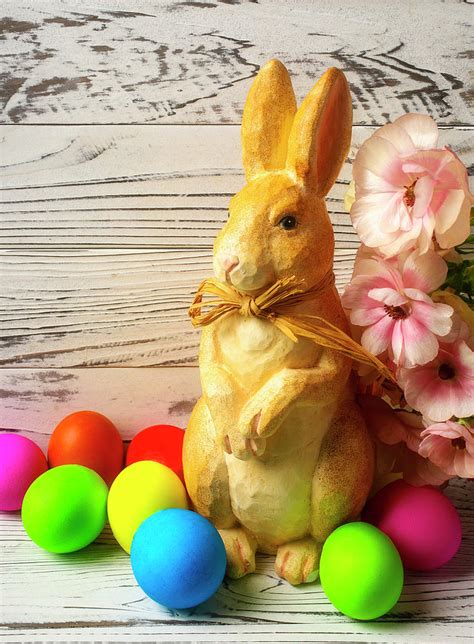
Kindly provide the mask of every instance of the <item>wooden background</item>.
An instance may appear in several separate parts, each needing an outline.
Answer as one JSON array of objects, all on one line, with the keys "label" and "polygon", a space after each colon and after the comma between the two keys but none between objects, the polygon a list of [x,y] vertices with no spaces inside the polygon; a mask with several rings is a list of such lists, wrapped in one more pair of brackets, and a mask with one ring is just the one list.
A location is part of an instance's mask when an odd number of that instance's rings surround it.
[{"label": "wooden background", "polygon": [[[4,0],[2,7],[1,151],[0,310],[0,427],[26,434],[46,448],[48,435],[63,415],[85,407],[107,413],[128,440],[141,428],[160,421],[184,426],[200,390],[196,365],[198,334],[192,330],[185,314],[198,282],[210,272],[213,236],[225,220],[228,198],[243,185],[239,143],[239,124],[245,95],[260,65],[275,56],[288,66],[300,101],[326,67],[336,65],[344,70],[351,84],[354,106],[353,149],[328,202],[337,240],[335,265],[338,287],[347,283],[358,243],[342,202],[351,174],[350,163],[359,145],[379,126],[410,110],[430,114],[439,123],[442,143],[450,145],[469,166],[473,159],[471,6],[454,0],[322,2],[207,0],[115,2]],[[226,584],[212,601],[190,613],[166,611],[147,599],[134,583],[127,560],[107,532],[87,550],[63,558],[46,554],[27,541],[17,514],[1,517],[1,634],[9,641],[67,640],[280,641],[350,640],[355,641],[468,641],[474,621],[474,551],[473,486],[455,482],[448,488],[463,517],[465,537],[460,555],[437,573],[409,576],[401,601],[390,615],[373,624],[357,623],[340,616],[324,597],[318,584],[294,589],[273,577],[270,558],[261,558],[257,576]]]}]

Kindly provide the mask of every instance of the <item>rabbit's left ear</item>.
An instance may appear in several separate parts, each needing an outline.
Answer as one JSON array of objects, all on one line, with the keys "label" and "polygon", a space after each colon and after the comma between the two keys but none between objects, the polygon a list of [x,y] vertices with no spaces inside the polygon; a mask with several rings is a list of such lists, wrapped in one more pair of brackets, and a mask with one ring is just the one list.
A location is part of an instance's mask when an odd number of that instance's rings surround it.
[{"label": "rabbit's left ear", "polygon": [[243,112],[241,133],[243,154],[243,163],[247,179],[250,180],[261,173],[284,169],[287,155],[288,138],[296,111],[296,101],[288,72],[283,64],[279,61],[274,59],[266,63],[260,70],[254,80],[249,92]]},{"label": "rabbit's left ear", "polygon": [[320,196],[325,196],[335,181],[340,169],[346,158],[350,147],[352,122],[352,104],[348,84],[343,73],[336,68],[331,68],[326,71],[303,101],[294,119],[288,145],[287,168],[306,184],[309,190],[314,191]]}]

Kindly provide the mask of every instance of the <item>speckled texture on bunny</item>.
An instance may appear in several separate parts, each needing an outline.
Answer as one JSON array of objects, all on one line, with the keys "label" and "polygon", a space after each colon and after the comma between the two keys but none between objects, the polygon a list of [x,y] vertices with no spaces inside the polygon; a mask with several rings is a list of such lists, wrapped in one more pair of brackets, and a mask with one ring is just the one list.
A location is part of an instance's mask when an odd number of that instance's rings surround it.
[{"label": "speckled texture on bunny", "polygon": [[[238,577],[255,570],[255,550],[276,554],[276,573],[293,584],[317,579],[321,546],[334,527],[359,515],[373,479],[373,447],[354,396],[350,361],[339,353],[325,349],[304,338],[294,343],[267,320],[241,317],[238,313],[221,318],[203,330],[199,357],[203,395],[193,411],[184,440],[184,468],[187,487],[195,509],[217,525],[226,546],[229,576]],[[271,60],[260,71],[251,87],[243,115],[242,132],[243,160],[248,184],[230,201],[229,219],[214,241],[214,271],[217,279],[230,281],[238,290],[254,296],[276,280],[294,275],[310,288],[321,281],[333,267],[334,237],[324,201],[348,153],[351,134],[352,105],[347,81],[341,71],[331,67],[320,79],[297,110],[289,73],[279,61]],[[299,304],[295,312],[322,316],[347,332],[347,324],[336,288],[330,284],[317,298]]]}]

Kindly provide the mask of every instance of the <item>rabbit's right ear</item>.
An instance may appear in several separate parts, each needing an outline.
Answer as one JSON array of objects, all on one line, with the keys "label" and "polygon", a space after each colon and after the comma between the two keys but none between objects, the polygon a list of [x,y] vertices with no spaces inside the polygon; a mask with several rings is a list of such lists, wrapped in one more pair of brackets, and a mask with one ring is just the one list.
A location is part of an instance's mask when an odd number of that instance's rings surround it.
[{"label": "rabbit's right ear", "polygon": [[303,101],[295,117],[289,139],[287,167],[309,188],[323,198],[332,186],[349,152],[352,124],[352,105],[349,87],[344,74],[336,68],[331,68],[326,71]]},{"label": "rabbit's right ear", "polygon": [[260,70],[255,78],[248,94],[243,113],[241,134],[243,154],[243,164],[247,180],[250,180],[260,173],[284,168],[286,160],[289,134],[296,111],[296,101],[289,74],[284,65],[279,60],[270,60]]}]

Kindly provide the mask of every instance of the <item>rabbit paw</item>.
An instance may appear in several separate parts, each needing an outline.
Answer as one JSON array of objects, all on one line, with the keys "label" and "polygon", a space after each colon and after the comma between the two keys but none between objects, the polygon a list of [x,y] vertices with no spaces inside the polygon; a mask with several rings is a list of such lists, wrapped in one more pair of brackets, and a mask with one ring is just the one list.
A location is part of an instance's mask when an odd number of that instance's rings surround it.
[{"label": "rabbit paw", "polygon": [[268,400],[263,404],[255,399],[249,402],[242,411],[239,421],[239,433],[247,439],[252,439],[258,443],[272,436],[278,429],[285,414],[279,413],[275,414],[274,411],[268,408]]},{"label": "rabbit paw", "polygon": [[263,454],[265,447],[265,440],[258,438],[254,439],[247,438],[237,435],[228,434],[224,436],[224,449],[226,453],[234,455],[238,460],[247,460],[253,456],[259,456]]},{"label": "rabbit paw", "polygon": [[319,563],[321,551],[321,546],[313,539],[309,537],[301,540],[291,542],[283,545],[278,548],[275,564],[276,573],[291,584],[296,585],[315,581],[319,575]]},{"label": "rabbit paw", "polygon": [[227,558],[227,575],[232,578],[236,579],[255,571],[255,562],[256,540],[246,531],[242,528],[219,529],[220,534],[225,546]]},{"label": "rabbit paw", "polygon": [[266,444],[265,439],[259,436],[257,432],[258,421],[261,413],[260,411],[253,419],[249,427],[244,432],[242,428],[246,427],[240,423],[237,431],[233,433],[229,432],[224,438],[224,449],[228,454],[232,454],[237,458],[241,460],[246,460],[252,456],[260,456],[264,453]]}]

